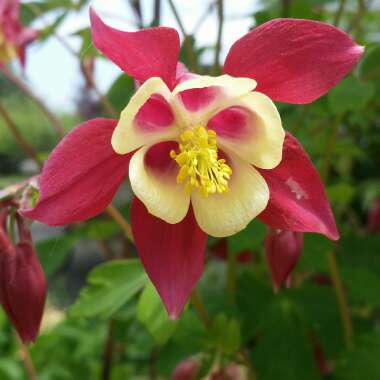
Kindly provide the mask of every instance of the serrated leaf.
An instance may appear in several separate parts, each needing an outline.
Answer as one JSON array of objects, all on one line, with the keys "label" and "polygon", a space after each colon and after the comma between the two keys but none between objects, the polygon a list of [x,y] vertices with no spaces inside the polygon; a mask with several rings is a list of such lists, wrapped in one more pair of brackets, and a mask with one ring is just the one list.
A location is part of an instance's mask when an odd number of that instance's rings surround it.
[{"label": "serrated leaf", "polygon": [[148,281],[142,265],[139,260],[134,260],[114,260],[98,266],[90,272],[87,281],[88,285],[81,290],[79,298],[71,309],[71,315],[75,317],[93,317],[108,318],[118,310],[136,294]]},{"label": "serrated leaf", "polygon": [[151,282],[148,282],[145,287],[140,297],[137,308],[137,319],[144,325],[154,338],[158,344],[162,345],[166,343],[175,331],[178,322],[169,319],[168,315],[156,290]]}]

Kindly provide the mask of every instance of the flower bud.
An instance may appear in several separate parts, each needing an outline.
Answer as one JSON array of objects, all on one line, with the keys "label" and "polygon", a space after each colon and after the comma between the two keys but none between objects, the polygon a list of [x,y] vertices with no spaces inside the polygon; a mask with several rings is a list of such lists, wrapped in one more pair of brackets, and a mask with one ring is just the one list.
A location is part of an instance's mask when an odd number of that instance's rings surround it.
[{"label": "flower bud", "polygon": [[367,226],[369,231],[373,233],[380,233],[380,198],[378,198],[372,205],[368,213],[368,221]]},{"label": "flower bud", "polygon": [[291,273],[298,260],[303,248],[303,233],[283,230],[269,228],[265,242],[265,250],[268,263],[271,272],[273,285],[276,292],[284,281],[287,287],[289,287],[291,280]]},{"label": "flower bud", "polygon": [[200,367],[200,363],[198,359],[194,357],[190,358],[188,358],[179,363],[174,370],[172,374],[171,380],[195,380],[197,374]]},{"label": "flower bud", "polygon": [[17,222],[19,242],[14,246],[6,232],[6,214],[7,210],[2,210],[0,218],[0,301],[5,311],[24,343],[34,342],[38,334],[43,312],[46,296],[46,284],[44,274],[33,246],[30,232],[27,227],[24,220],[19,216],[17,216]]}]

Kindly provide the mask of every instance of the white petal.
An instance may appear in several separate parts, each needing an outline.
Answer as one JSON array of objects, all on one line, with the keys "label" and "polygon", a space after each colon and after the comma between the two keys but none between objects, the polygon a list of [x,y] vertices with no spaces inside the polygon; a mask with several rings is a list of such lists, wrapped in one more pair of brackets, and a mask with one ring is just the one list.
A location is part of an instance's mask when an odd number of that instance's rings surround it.
[{"label": "white petal", "polygon": [[132,97],[126,107],[122,112],[118,123],[112,136],[112,146],[116,153],[121,154],[126,154],[144,145],[152,144],[155,142],[167,140],[178,135],[178,130],[174,124],[160,128],[147,131],[139,128],[135,125],[135,118],[141,108],[148,100],[152,95],[156,94],[160,95],[170,103],[171,94],[168,88],[161,78],[156,77],[152,77],[143,84]]},{"label": "white petal", "polygon": [[173,166],[164,170],[159,171],[156,169],[151,168],[146,165],[145,158],[146,153],[150,147],[142,147],[132,156],[129,167],[129,176],[133,192],[145,205],[150,213],[155,216],[162,219],[166,222],[172,224],[178,223],[186,216],[190,202],[190,196],[184,191],[183,186],[176,183],[176,176],[178,172],[176,162],[170,158],[173,162]]},{"label": "white petal", "polygon": [[[280,163],[282,156],[282,152],[285,135],[280,116],[274,103],[264,94],[257,92],[252,92],[232,101],[227,107],[240,107],[242,111],[246,113],[246,125],[242,128],[234,128],[233,124],[223,126],[221,133],[219,133],[218,128],[212,128],[212,117],[208,125],[217,132],[219,145],[225,147],[229,150],[234,152],[242,158],[257,167],[264,169],[271,169],[275,167]],[[217,113],[213,116],[217,117]]]},{"label": "white petal", "polygon": [[[198,76],[197,78],[188,80],[181,83],[173,90],[173,96],[172,103],[177,115],[181,115],[184,126],[197,125],[205,125],[211,114],[222,107],[232,99],[247,94],[256,87],[256,81],[248,78],[237,78],[226,75],[216,77],[206,76]],[[207,99],[201,107],[196,107],[196,109],[192,109],[186,105],[186,103],[182,97],[188,91],[199,89],[205,89],[212,88],[215,90],[213,96],[206,96]],[[196,91],[195,95],[191,94],[190,99],[193,95],[195,102],[198,96],[203,94]]]},{"label": "white petal", "polygon": [[197,190],[192,192],[191,199],[196,219],[201,229],[211,236],[218,237],[230,236],[240,231],[246,227],[250,221],[263,211],[267,205],[269,198],[269,189],[264,179],[256,169],[252,166],[231,153],[228,153],[227,162],[232,168],[232,175],[229,181],[229,190],[227,193],[210,195],[206,198],[201,195]]}]

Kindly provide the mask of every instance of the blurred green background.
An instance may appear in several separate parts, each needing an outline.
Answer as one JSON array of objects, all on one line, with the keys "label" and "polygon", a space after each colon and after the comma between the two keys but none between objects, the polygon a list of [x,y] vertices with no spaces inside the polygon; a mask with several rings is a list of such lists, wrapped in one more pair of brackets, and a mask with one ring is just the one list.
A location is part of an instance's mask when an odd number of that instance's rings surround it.
[{"label": "blurred green background", "polygon": [[[242,232],[227,240],[229,260],[219,259],[216,239],[209,239],[206,270],[198,287],[210,320],[207,329],[193,308],[189,305],[178,322],[169,321],[154,288],[147,280],[133,246],[123,234],[118,225],[105,215],[84,223],[63,228],[50,228],[34,223],[33,232],[39,256],[49,282],[49,295],[40,338],[29,348],[34,370],[28,370],[28,363],[4,314],[0,311],[0,380],[37,379],[41,380],[102,379],[170,379],[177,364],[191,357],[200,367],[197,379],[206,375],[215,364],[224,367],[231,363],[240,370],[249,367],[249,375],[238,373],[226,375],[222,379],[295,380],[334,379],[339,380],[379,380],[380,373],[380,209],[372,224],[368,225],[368,213],[374,215],[376,202],[380,196],[380,1],[373,0],[192,1],[178,0],[173,2],[188,35],[182,35],[181,61],[191,68],[196,65],[201,73],[218,73],[232,35],[236,34],[237,27],[244,29],[238,37],[251,28],[276,17],[306,18],[333,23],[349,33],[366,49],[364,57],[352,73],[327,95],[310,105],[300,106],[278,104],[284,126],[300,140],[316,166],[327,178],[326,186],[342,238],[336,245],[321,236],[306,234],[303,254],[294,272],[292,288],[274,295],[263,249],[265,227],[255,220]],[[47,0],[22,3],[22,19],[41,30],[40,37],[29,50],[31,65],[23,74],[17,64],[11,69],[47,102],[67,132],[82,120],[103,115],[109,116],[110,106],[119,112],[127,103],[134,90],[134,81],[113,67],[97,54],[91,44],[87,15],[89,3],[84,0]],[[51,123],[36,105],[0,72],[0,100],[25,138],[43,161],[60,138]],[[136,28],[163,24],[179,28],[169,1],[95,1],[109,19]],[[0,189],[36,174],[39,169],[25,154],[0,117]],[[75,73],[75,86],[69,91],[48,80],[38,82],[44,74],[31,72],[38,62],[33,56],[60,57],[60,50],[71,57],[70,68],[54,62],[49,69],[58,77],[66,70]],[[328,260],[330,252],[335,252],[349,308],[349,327],[344,327],[331,281]],[[210,44],[203,34],[210,28],[216,36],[221,14],[221,3],[224,7],[221,59],[214,62],[215,42]],[[130,193],[127,183],[115,200],[123,214],[128,218]],[[94,59],[96,88],[86,82],[80,62],[90,62]],[[65,22],[79,18],[86,23],[64,28]],[[116,12],[121,3],[125,3],[125,20]],[[241,264],[238,257],[243,251],[251,259]],[[200,15],[198,20],[188,13],[192,6]],[[56,99],[48,99],[51,92],[59,94]],[[194,56],[190,57],[185,45],[190,46]],[[99,91],[105,96],[99,100]]]}]

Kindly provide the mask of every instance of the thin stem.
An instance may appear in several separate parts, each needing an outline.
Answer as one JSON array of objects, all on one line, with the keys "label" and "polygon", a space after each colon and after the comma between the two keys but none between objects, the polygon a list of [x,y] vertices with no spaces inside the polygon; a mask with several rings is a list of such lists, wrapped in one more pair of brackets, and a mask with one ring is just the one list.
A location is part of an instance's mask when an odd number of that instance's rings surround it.
[{"label": "thin stem", "polygon": [[208,313],[206,308],[203,302],[197,289],[194,289],[192,293],[190,298],[191,302],[195,309],[199,318],[202,322],[207,329],[209,327],[210,321]]},{"label": "thin stem", "polygon": [[116,207],[111,204],[106,208],[106,211],[116,222],[121,228],[129,240],[133,243],[134,241],[131,227],[129,223],[119,211]]},{"label": "thin stem", "polygon": [[34,102],[46,116],[49,121],[51,122],[52,126],[56,132],[59,137],[63,137],[65,134],[64,128],[59,120],[48,108],[43,101],[36,96],[23,81],[11,72],[7,67],[2,67],[2,71],[7,78],[19,88],[21,92],[22,92]]},{"label": "thin stem", "polygon": [[236,284],[236,263],[237,265],[236,258],[236,254],[232,253],[233,252],[228,252],[227,279],[227,291],[228,299],[231,304],[235,304]]},{"label": "thin stem", "polygon": [[184,38],[184,43],[187,54],[188,55],[191,67],[192,70],[197,71],[198,67],[196,56],[190,39],[188,34],[186,32],[184,25],[173,1],[174,0],[168,0],[169,5],[171,9],[179,27]]},{"label": "thin stem", "polygon": [[341,18],[343,14],[346,3],[346,0],[340,0],[339,3],[339,5],[333,22],[335,26],[338,26],[340,22]]},{"label": "thin stem", "polygon": [[0,114],[3,118],[7,127],[13,135],[19,145],[26,155],[36,162],[39,168],[42,168],[42,162],[39,158],[35,152],[33,148],[25,138],[24,138],[19,129],[7,111],[0,102]]},{"label": "thin stem", "polygon": [[[98,97],[101,104],[103,108],[109,115],[113,117],[117,117],[118,113],[112,105],[108,98],[104,96],[96,84],[93,78],[89,73],[89,75],[85,74],[88,82]],[[53,35],[62,45],[69,53],[79,60],[82,67],[83,67],[83,63],[81,55],[67,43],[65,39],[54,31],[53,30]],[[26,3],[25,5],[30,8],[33,13],[37,16],[42,18],[43,15],[38,8],[34,4],[30,4]],[[86,71],[84,68],[83,72],[86,73]],[[63,137],[64,133],[60,136]],[[46,21],[45,23],[46,27],[47,25]]]},{"label": "thin stem", "polygon": [[23,363],[27,377],[30,380],[37,380],[37,374],[32,360],[27,347],[21,340],[17,334],[16,333],[16,338],[19,346]]},{"label": "thin stem", "polygon": [[[333,286],[336,297],[344,335],[346,346],[349,350],[352,346],[353,328],[352,321],[345,292],[344,291],[343,282],[340,273],[335,253],[330,251],[326,252],[330,277],[332,281]],[[343,115],[340,115],[335,121],[332,126],[332,129],[330,137],[326,150],[324,164],[321,171],[321,176],[325,183],[327,183],[330,175],[331,166],[335,149],[337,143],[339,128]]]},{"label": "thin stem", "polygon": [[205,11],[200,17],[196,23],[194,28],[192,32],[193,35],[197,33],[200,28],[206,20],[209,15],[212,11],[216,4],[216,1],[214,0],[208,6]]},{"label": "thin stem", "polygon": [[112,320],[111,319],[108,323],[106,340],[105,341],[103,355],[103,361],[102,374],[101,379],[104,380],[109,380],[111,379],[111,375],[113,358],[114,348],[113,335],[114,325]]},{"label": "thin stem", "polygon": [[111,116],[115,118],[119,117],[118,116],[118,112],[115,109],[112,104],[106,96],[102,94],[102,93],[95,82],[93,76],[89,73],[88,73],[83,65],[83,61],[82,60],[81,64],[83,68],[83,72],[84,72],[89,85],[90,85],[96,94],[104,110]]},{"label": "thin stem", "polygon": [[153,11],[154,15],[152,23],[153,26],[156,26],[160,25],[161,15],[161,0],[155,0],[154,3],[154,9]]},{"label": "thin stem", "polygon": [[290,10],[290,6],[291,0],[282,0],[282,13],[281,17],[285,18],[289,17]]},{"label": "thin stem", "polygon": [[367,5],[364,0],[358,0],[358,8],[357,12],[352,19],[349,27],[348,28],[348,32],[352,33],[357,39],[361,29],[361,22],[367,11]]},{"label": "thin stem", "polygon": [[223,0],[217,0],[217,6],[218,24],[218,28],[216,45],[215,49],[214,64],[213,70],[214,74],[218,74],[218,73],[220,69],[220,54],[222,42],[223,29],[224,21],[224,4]]},{"label": "thin stem", "polygon": [[343,328],[345,343],[347,348],[352,349],[353,327],[352,322],[350,314],[347,300],[337,262],[336,256],[334,252],[328,252],[327,255],[330,275],[336,296]]}]

